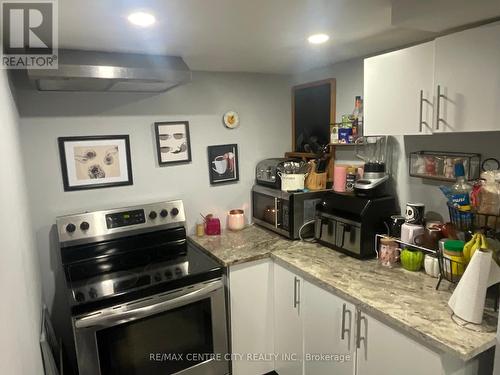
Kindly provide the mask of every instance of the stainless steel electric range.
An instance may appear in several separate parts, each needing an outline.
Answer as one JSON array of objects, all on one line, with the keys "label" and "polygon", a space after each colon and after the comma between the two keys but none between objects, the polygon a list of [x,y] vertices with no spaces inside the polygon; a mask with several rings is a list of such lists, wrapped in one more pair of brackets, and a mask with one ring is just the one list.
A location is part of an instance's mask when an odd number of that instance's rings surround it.
[{"label": "stainless steel electric range", "polygon": [[65,275],[79,371],[80,375],[152,375],[156,374],[215,375],[229,374],[226,302],[222,267],[187,240],[185,225],[185,215],[182,201],[171,201],[144,205],[58,217],[57,223],[62,263]]}]

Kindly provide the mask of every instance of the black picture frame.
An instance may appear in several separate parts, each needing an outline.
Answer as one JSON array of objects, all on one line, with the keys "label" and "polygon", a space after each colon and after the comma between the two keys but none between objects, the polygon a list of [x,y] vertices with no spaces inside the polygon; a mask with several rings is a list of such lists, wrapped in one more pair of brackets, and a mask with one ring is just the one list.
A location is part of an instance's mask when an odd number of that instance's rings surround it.
[{"label": "black picture frame", "polygon": [[[170,122],[154,122],[155,132],[155,140],[157,151],[158,165],[163,166],[177,164],[188,163],[192,161],[191,150],[191,145],[189,129],[189,121],[174,121]],[[182,142],[182,137],[180,140],[176,140],[172,134],[169,134],[164,130],[169,127],[175,127],[179,128],[180,126],[184,127],[184,136],[185,142]],[[162,140],[162,136],[170,137],[168,139]],[[168,149],[168,152],[162,152],[162,149]],[[185,145],[185,150],[181,150],[183,145]],[[183,159],[178,157],[185,155]],[[184,155],[178,155],[183,153]]]},{"label": "black picture frame", "polygon": [[[58,142],[61,168],[63,181],[64,191],[75,191],[133,185],[133,179],[129,135],[101,135],[99,136],[81,136],[59,137]],[[102,141],[109,141],[110,145],[105,147],[116,147],[116,154],[111,155],[107,152],[106,157],[106,161],[113,160],[117,153],[120,165],[118,169],[121,175],[117,177],[113,177],[114,180],[124,177],[123,181],[105,182],[110,178],[103,177],[103,183],[75,184],[75,173],[70,173],[68,166],[68,160],[67,155],[68,147],[73,147],[73,154],[75,147],[80,147],[93,148],[91,145],[84,146],[81,144],[88,144],[94,142],[102,143]],[[95,181],[100,178],[89,178],[88,181]],[[120,146],[125,155],[120,155]],[[76,166],[70,170],[77,170]],[[82,157],[78,160],[82,163]],[[75,155],[75,166],[77,162]],[[125,164],[125,168],[120,168]],[[103,147],[105,146],[95,146],[98,147]],[[124,174],[123,170],[127,171]],[[87,161],[83,159],[86,164]]]},{"label": "black picture frame", "polygon": [[[227,144],[223,145],[215,145],[207,147],[208,157],[208,162],[210,185],[230,183],[239,181],[239,161],[238,148],[237,144]],[[231,153],[233,157],[232,160],[233,167],[231,168]]]}]

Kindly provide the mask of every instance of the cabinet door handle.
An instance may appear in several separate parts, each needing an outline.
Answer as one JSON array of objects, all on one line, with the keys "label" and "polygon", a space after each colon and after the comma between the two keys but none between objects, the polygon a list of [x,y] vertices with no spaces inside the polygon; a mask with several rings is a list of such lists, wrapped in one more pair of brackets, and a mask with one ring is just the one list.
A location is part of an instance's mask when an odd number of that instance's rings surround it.
[{"label": "cabinet door handle", "polygon": [[296,277],[294,277],[294,303],[293,307],[296,308],[300,303],[300,279]]},{"label": "cabinet door handle", "polygon": [[[351,331],[352,315],[351,311],[346,308],[346,304],[345,303],[343,304],[342,313],[341,333],[341,339],[344,340],[345,338],[345,333],[346,333],[350,336]],[[349,328],[345,328],[345,318],[346,312],[349,316]]]},{"label": "cabinet door handle", "polygon": [[[367,319],[363,316],[362,315],[361,311],[358,310],[357,317],[357,335],[356,346],[359,350],[361,347],[361,341],[363,341],[366,349],[367,337]],[[365,336],[362,336],[361,331],[361,321],[364,321],[365,329]]]},{"label": "cabinet door handle", "polygon": [[423,97],[423,90],[420,90],[420,101],[419,120],[419,132],[422,132],[423,130],[423,126],[424,124],[427,128],[428,127],[428,123],[425,121],[423,121],[423,104],[424,102],[428,103],[429,101]]},{"label": "cabinet door handle", "polygon": [[436,118],[436,130],[439,130],[440,126],[440,122],[444,122],[444,118],[443,120],[440,116],[440,106],[441,98],[445,98],[445,94],[444,96],[441,92],[441,87],[439,84],[437,87],[437,91],[436,110],[437,113]]}]

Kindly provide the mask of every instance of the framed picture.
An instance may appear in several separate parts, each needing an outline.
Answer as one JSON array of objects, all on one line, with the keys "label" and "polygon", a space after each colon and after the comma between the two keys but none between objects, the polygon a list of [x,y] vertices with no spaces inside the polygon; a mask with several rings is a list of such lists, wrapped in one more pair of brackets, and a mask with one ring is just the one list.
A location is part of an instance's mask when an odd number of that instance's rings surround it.
[{"label": "framed picture", "polygon": [[208,153],[209,169],[210,183],[213,184],[238,181],[239,180],[238,157],[238,153],[237,144],[228,144],[224,145],[208,146]]},{"label": "framed picture", "polygon": [[189,130],[189,124],[186,120],[182,122],[155,122],[155,131],[158,161],[160,166],[171,164],[189,162],[191,161],[191,154]]},{"label": "framed picture", "polygon": [[131,165],[130,144],[128,135],[111,135],[104,136],[62,137],[58,138],[60,156],[64,187],[65,191],[83,190],[128,185],[132,185],[133,181]]}]

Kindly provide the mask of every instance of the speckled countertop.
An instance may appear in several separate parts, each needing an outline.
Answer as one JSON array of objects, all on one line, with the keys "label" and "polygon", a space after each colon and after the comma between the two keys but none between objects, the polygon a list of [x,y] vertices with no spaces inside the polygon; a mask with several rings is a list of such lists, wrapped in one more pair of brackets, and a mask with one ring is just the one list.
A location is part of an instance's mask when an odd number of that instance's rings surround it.
[{"label": "speckled countertop", "polygon": [[[444,280],[439,291],[434,290],[437,280],[428,276],[422,272],[412,272],[399,268],[389,269],[381,266],[374,260],[357,260],[320,245],[289,240],[256,226],[250,226],[239,232],[226,231],[220,236],[190,237],[194,242],[225,266],[271,257],[279,264],[287,268],[313,283],[322,287],[355,304],[363,311],[418,340],[432,346],[436,349],[453,354],[466,361],[487,350],[495,345],[495,332],[475,332],[459,326],[451,318],[451,311],[446,304],[451,294],[448,283]],[[482,328],[494,328],[496,317],[488,315]]]}]

